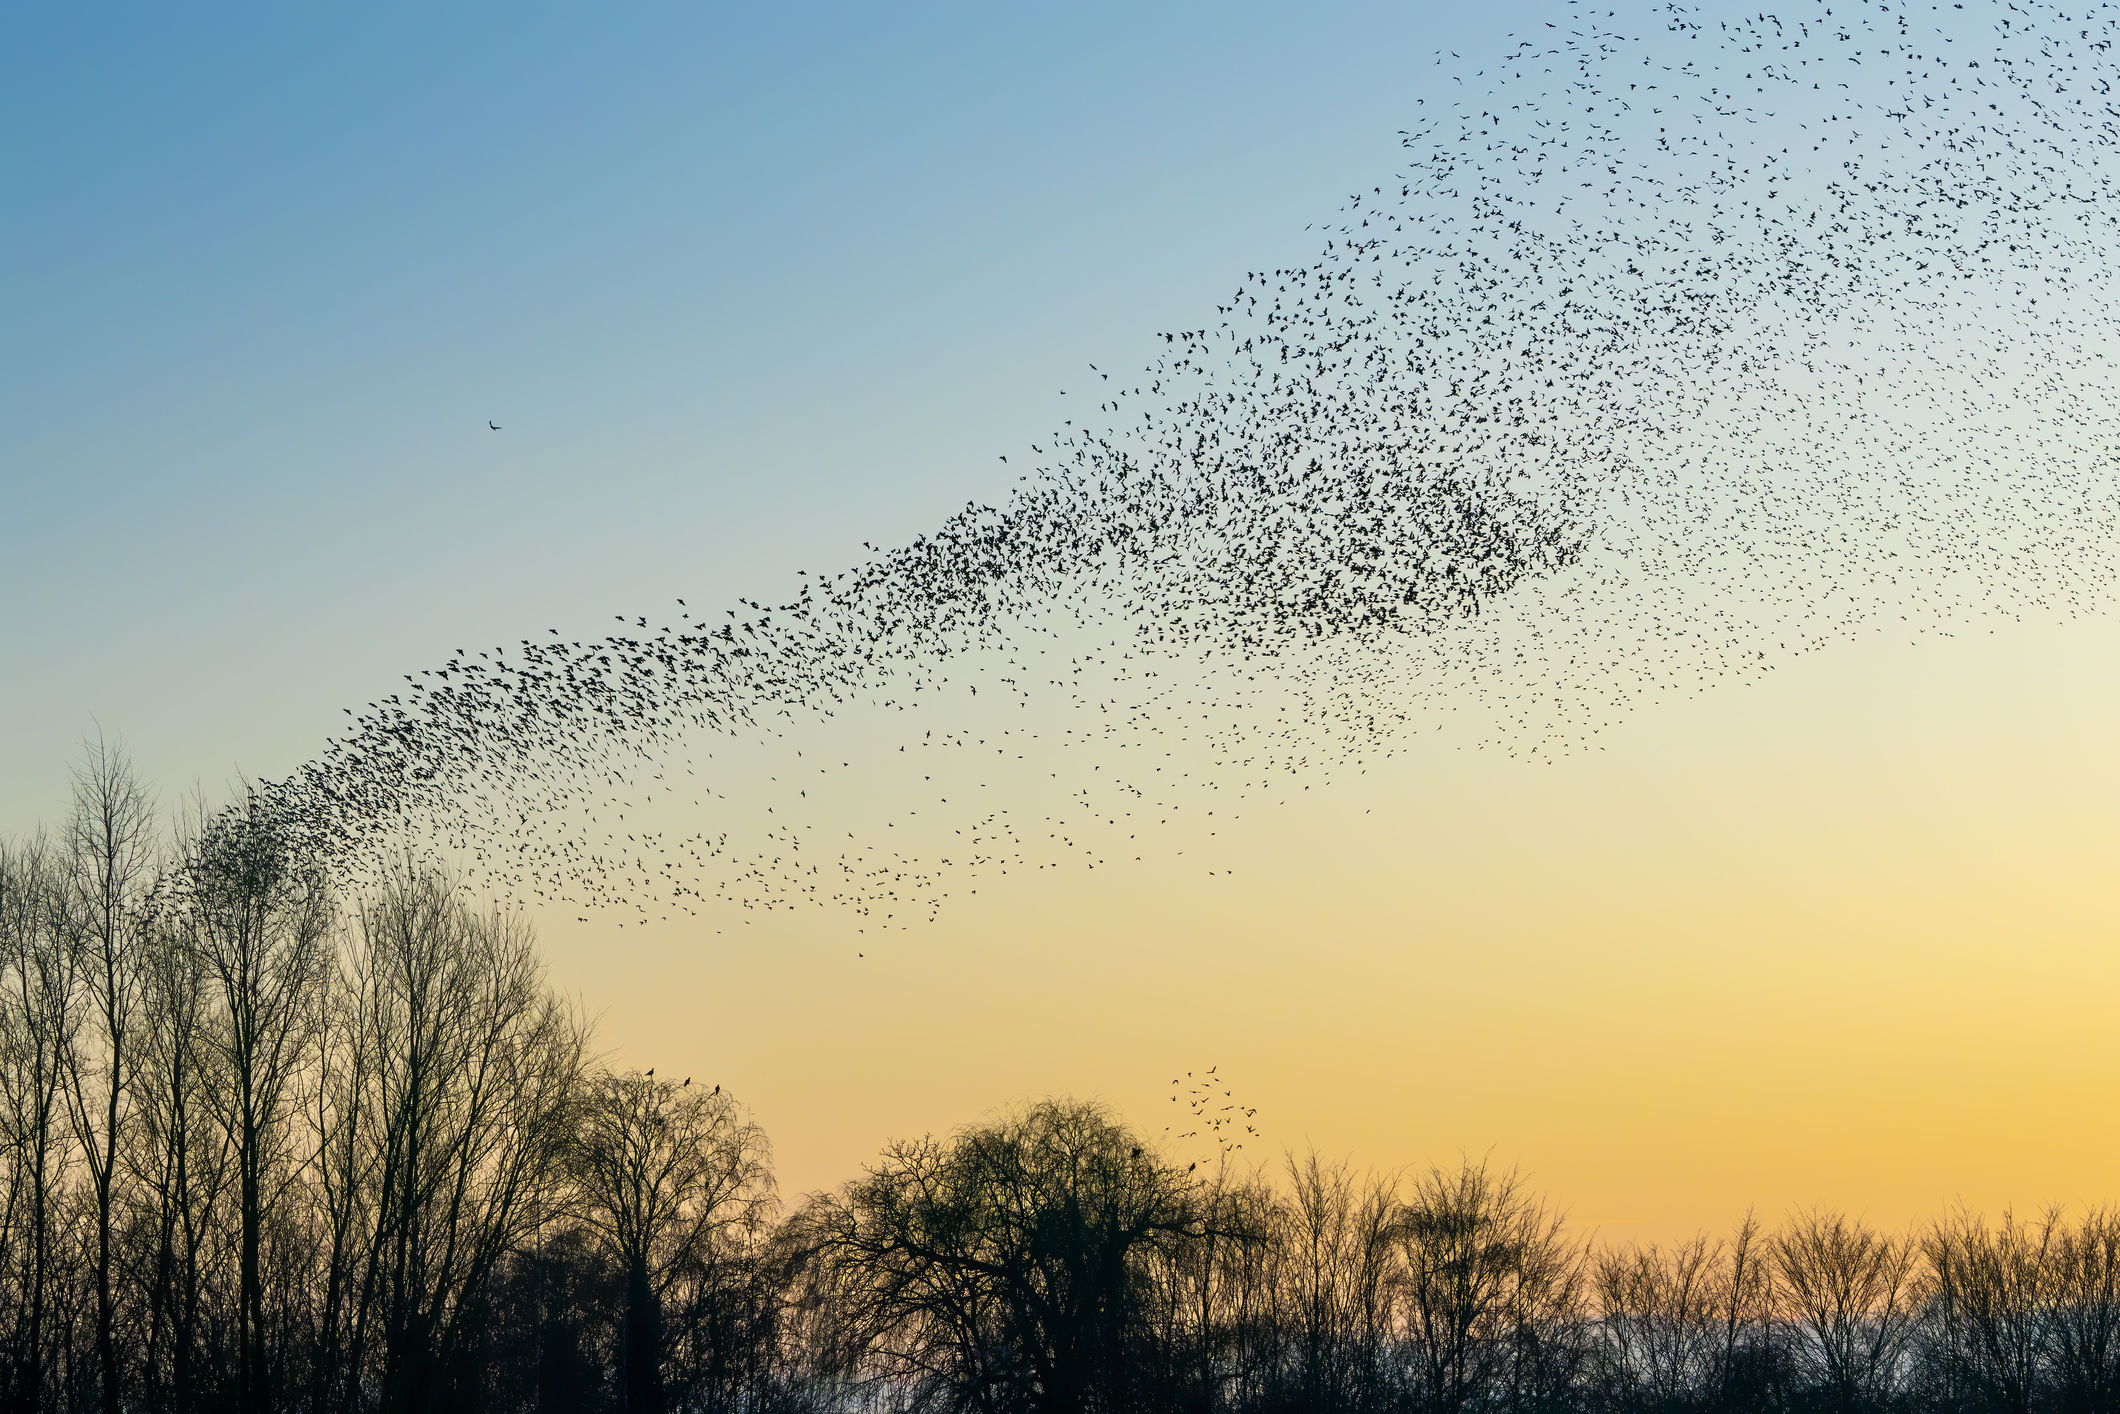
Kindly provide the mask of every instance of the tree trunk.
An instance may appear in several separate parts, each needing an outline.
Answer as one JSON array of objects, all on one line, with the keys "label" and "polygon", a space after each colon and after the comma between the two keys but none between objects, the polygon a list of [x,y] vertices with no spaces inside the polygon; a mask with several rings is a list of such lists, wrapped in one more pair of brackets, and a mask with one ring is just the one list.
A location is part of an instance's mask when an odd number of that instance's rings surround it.
[{"label": "tree trunk", "polygon": [[246,1414],[270,1414],[271,1405],[264,1361],[265,1348],[260,1250],[261,1240],[261,1185],[258,1170],[258,1137],[254,1131],[245,1133],[245,1152],[241,1157],[241,1287],[239,1403]]},{"label": "tree trunk", "polygon": [[103,1195],[99,1217],[97,1283],[97,1335],[98,1359],[102,1374],[102,1402],[104,1414],[121,1414],[121,1375],[117,1360],[114,1336],[115,1313],[111,1277],[109,1198],[107,1192]]},{"label": "tree trunk", "polygon": [[661,1325],[659,1304],[651,1286],[645,1260],[637,1259],[628,1262],[628,1286],[624,1336],[625,1358],[625,1414],[663,1414],[664,1405],[661,1372]]}]

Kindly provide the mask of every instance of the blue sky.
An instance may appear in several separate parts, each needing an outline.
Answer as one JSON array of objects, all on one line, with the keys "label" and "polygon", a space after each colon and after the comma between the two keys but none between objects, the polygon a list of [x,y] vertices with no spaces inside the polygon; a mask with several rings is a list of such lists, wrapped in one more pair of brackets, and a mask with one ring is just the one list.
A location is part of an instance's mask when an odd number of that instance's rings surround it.
[{"label": "blue sky", "polygon": [[1154,331],[1197,323],[1244,270],[1314,254],[1305,226],[1393,170],[1396,132],[1434,76],[1435,50],[1491,48],[1531,8],[1214,6],[645,6],[16,6],[0,18],[0,267],[1,591],[10,607],[0,727],[0,829],[54,818],[72,745],[100,721],[167,787],[289,771],[354,707],[460,646],[595,629],[616,613],[782,592],[798,569],[852,563],[860,541],[907,538],[1011,476],[998,460],[1057,422],[1087,363],[1138,363]]}]

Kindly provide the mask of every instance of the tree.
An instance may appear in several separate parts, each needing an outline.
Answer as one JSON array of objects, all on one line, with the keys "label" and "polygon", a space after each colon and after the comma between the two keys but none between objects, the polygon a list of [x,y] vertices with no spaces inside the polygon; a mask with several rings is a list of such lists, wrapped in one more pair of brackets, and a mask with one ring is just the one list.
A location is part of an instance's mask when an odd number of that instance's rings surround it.
[{"label": "tree", "polygon": [[1909,1343],[1921,1310],[1914,1282],[1918,1246],[1911,1237],[1893,1239],[1836,1214],[1815,1211],[1799,1214],[1771,1242],[1784,1314],[1799,1334],[1796,1356],[1836,1414],[1861,1414],[1887,1405],[1904,1384]]},{"label": "tree", "polygon": [[1772,1284],[1760,1254],[1760,1228],[1749,1213],[1729,1242],[1698,1237],[1669,1249],[1607,1250],[1593,1259],[1591,1284],[1595,1305],[1596,1394],[1600,1402],[1613,1407],[1645,1411],[1732,1410],[1756,1406],[1773,1373]]},{"label": "tree", "polygon": [[1286,1358],[1279,1303],[1284,1262],[1278,1227],[1288,1207],[1263,1178],[1234,1171],[1226,1147],[1212,1171],[1188,1180],[1191,1220],[1185,1229],[1143,1246],[1145,1328],[1135,1339],[1136,1394],[1153,1408],[1208,1409],[1279,1392],[1284,1382]]},{"label": "tree", "polygon": [[1721,1332],[1716,1351],[1716,1406],[1727,1414],[1764,1409],[1779,1399],[1785,1376],[1785,1346],[1776,1329],[1773,1268],[1759,1222],[1749,1210],[1731,1239],[1718,1297]]},{"label": "tree", "polygon": [[1291,1152],[1286,1158],[1290,1195],[1276,1233],[1282,1252],[1287,1311],[1294,1327],[1296,1371],[1292,1397],[1308,1409],[1370,1408],[1381,1401],[1391,1314],[1393,1224],[1397,1215],[1396,1180],[1374,1176],[1360,1183],[1345,1165],[1325,1165],[1314,1152],[1299,1162]]},{"label": "tree", "polygon": [[40,840],[21,847],[0,843],[0,1102],[5,1105],[6,1188],[0,1220],[0,1251],[7,1257],[9,1297],[4,1403],[8,1410],[37,1411],[44,1397],[47,1347],[65,1177],[74,1153],[64,1115],[66,1063],[79,1027],[76,932],[69,889],[49,848]]},{"label": "tree", "polygon": [[1572,1380],[1577,1357],[1573,1326],[1581,1285],[1582,1255],[1565,1237],[1563,1219],[1525,1191],[1517,1174],[1466,1162],[1453,1174],[1436,1167],[1415,1181],[1397,1222],[1401,1321],[1420,1407],[1435,1414],[1456,1414],[1478,1400],[1531,1406],[1545,1402],[1557,1383]]},{"label": "tree", "polygon": [[1961,1211],[1934,1225],[1922,1243],[1929,1269],[1931,1337],[1944,1372],[1984,1414],[2030,1414],[2043,1382],[2058,1212],[2050,1210],[2037,1223],[2023,1224],[2006,1210],[2000,1228],[1990,1229],[1983,1218]]},{"label": "tree", "polygon": [[69,1116],[90,1183],[95,1241],[96,1352],[104,1414],[120,1414],[123,1378],[115,1336],[116,1308],[112,1279],[114,1200],[132,1094],[133,1032],[137,1009],[145,904],[158,844],[151,802],[122,752],[99,739],[91,743],[74,775],[73,806],[66,837],[68,877],[87,1024],[69,1049],[66,1094]]},{"label": "tree", "polygon": [[213,1285],[220,1274],[223,1227],[220,1222],[233,1174],[227,1128],[219,1123],[209,1098],[219,1086],[220,1074],[207,1038],[214,1025],[215,989],[202,957],[173,918],[152,919],[143,944],[138,1056],[130,1071],[135,1111],[128,1151],[133,1180],[143,1193],[151,1233],[144,1272],[148,1324],[139,1377],[151,1407],[187,1412],[216,1405],[220,1394],[203,1375],[215,1365],[204,1348]]},{"label": "tree", "polygon": [[874,1374],[922,1391],[953,1409],[1067,1414],[1135,1408],[1148,1251],[1197,1232],[1194,1185],[1094,1103],[1048,1099],[943,1140],[893,1144],[869,1175],[805,1214],[817,1255],[829,1273],[844,1320],[862,1337]]},{"label": "tree", "polygon": [[181,926],[214,994],[201,1040],[218,1082],[204,1093],[233,1152],[240,1235],[237,1330],[237,1400],[242,1414],[268,1414],[273,1401],[261,1253],[266,1228],[291,1173],[289,1124],[305,1044],[317,1017],[313,1001],[329,956],[332,909],[328,877],[319,863],[301,852],[255,793],[226,811],[199,819],[180,872]]},{"label": "tree", "polygon": [[532,937],[516,915],[473,912],[446,875],[406,864],[393,870],[357,909],[358,940],[344,1002],[356,1024],[339,1056],[342,1083],[355,1087],[334,1121],[349,1127],[330,1147],[344,1158],[351,1211],[367,1217],[363,1243],[348,1247],[352,1298],[347,1374],[358,1378],[373,1330],[381,1344],[377,1381],[383,1411],[425,1411],[449,1399],[449,1381],[482,1378],[457,1364],[475,1334],[486,1292],[503,1258],[526,1243],[558,1211],[583,1056],[584,1034],[565,1007],[544,988]]},{"label": "tree", "polygon": [[2120,1211],[2093,1208],[2075,1227],[2061,1230],[2053,1248],[2049,1343],[2057,1406],[2066,1414],[2111,1414],[2120,1409]]},{"label": "tree", "polygon": [[716,1238],[727,1231],[753,1229],[768,1212],[772,1194],[765,1137],[726,1093],[631,1073],[597,1075],[586,1088],[572,1155],[583,1211],[625,1273],[625,1306],[621,1342],[625,1410],[630,1414],[663,1414],[663,1307],[672,1283],[704,1259]]},{"label": "tree", "polygon": [[1723,1247],[1702,1235],[1667,1250],[1656,1247],[1601,1252],[1594,1260],[1592,1283],[1598,1311],[1597,1363],[1606,1400],[1621,1407],[1674,1414],[1706,1406],[1718,1389],[1717,1353],[1722,1333]]}]

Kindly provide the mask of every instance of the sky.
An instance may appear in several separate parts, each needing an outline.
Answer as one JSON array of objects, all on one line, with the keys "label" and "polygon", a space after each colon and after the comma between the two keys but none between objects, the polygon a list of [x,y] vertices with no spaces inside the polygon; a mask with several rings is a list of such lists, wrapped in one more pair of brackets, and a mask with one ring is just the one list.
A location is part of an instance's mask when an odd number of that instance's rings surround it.
[{"label": "sky", "polygon": [[[1033,12],[967,6],[15,7],[0,15],[0,625],[0,832],[23,834],[64,815],[68,764],[89,732],[121,739],[166,800],[293,771],[360,707],[464,646],[600,632],[613,615],[789,595],[801,570],[837,570],[998,492],[1090,365],[1140,365],[1157,330],[1190,327],[1248,271],[1314,255],[1317,224],[1393,169],[1399,131],[1443,79],[1435,55],[1495,53],[1553,4],[1483,6],[1077,6]],[[773,1138],[789,1195],[846,1179],[889,1137],[945,1131],[1013,1098],[1098,1095],[1153,1134],[1175,1118],[1172,1079],[1214,1065],[1262,1129],[1241,1160],[1312,1146],[1380,1169],[1487,1154],[1522,1167],[1587,1229],[1652,1241],[1822,1203],[1897,1225],[1961,1201],[1989,1209],[2120,1195],[2120,1140],[2104,1120],[2120,1071],[2103,1029],[2120,974],[2120,749],[2111,732],[2120,629],[2093,615],[1971,622],[1950,636],[1864,632],[1743,686],[1652,699],[1584,754],[1528,761],[1444,730],[1221,827],[1174,825],[1136,863],[1016,875],[882,940],[834,910],[651,923],[548,909],[538,917],[555,984],[580,1000],[612,1060],[712,1077],[746,1099]]]}]

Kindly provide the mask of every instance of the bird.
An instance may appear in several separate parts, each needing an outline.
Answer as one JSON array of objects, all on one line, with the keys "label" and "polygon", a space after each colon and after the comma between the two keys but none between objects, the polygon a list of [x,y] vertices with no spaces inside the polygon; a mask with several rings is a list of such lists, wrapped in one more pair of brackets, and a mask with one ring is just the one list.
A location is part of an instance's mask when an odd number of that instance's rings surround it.
[{"label": "bird", "polygon": [[[991,875],[1132,861],[1165,825],[1261,812],[1361,771],[1446,721],[1471,745],[1537,761],[1594,751],[1645,704],[1745,682],[1881,627],[1942,635],[1966,621],[2090,606],[2111,586],[2120,491],[2100,441],[2113,375],[2104,357],[2120,313],[2101,273],[2120,263],[2102,176],[2116,125],[2093,95],[2112,80],[2115,19],[1982,9],[1860,13],[1803,0],[1795,8],[1641,27],[1607,14],[1450,67],[1396,140],[1396,165],[1341,203],[1304,256],[1235,273],[1184,327],[1160,330],[1135,371],[1091,365],[1099,398],[1060,404],[976,499],[899,544],[870,541],[778,602],[741,598],[719,628],[614,614],[612,633],[459,653],[376,698],[288,778],[261,787],[274,816],[350,860],[384,858],[408,818],[473,845],[495,884],[644,916],[828,906],[864,930],[929,922]],[[713,754],[755,738],[813,751],[859,711],[872,726],[915,709],[923,728],[847,764],[754,780]],[[640,825],[683,767],[705,780],[682,838]],[[866,789],[900,761],[923,763],[897,794]],[[886,811],[832,813],[835,781]]]}]

